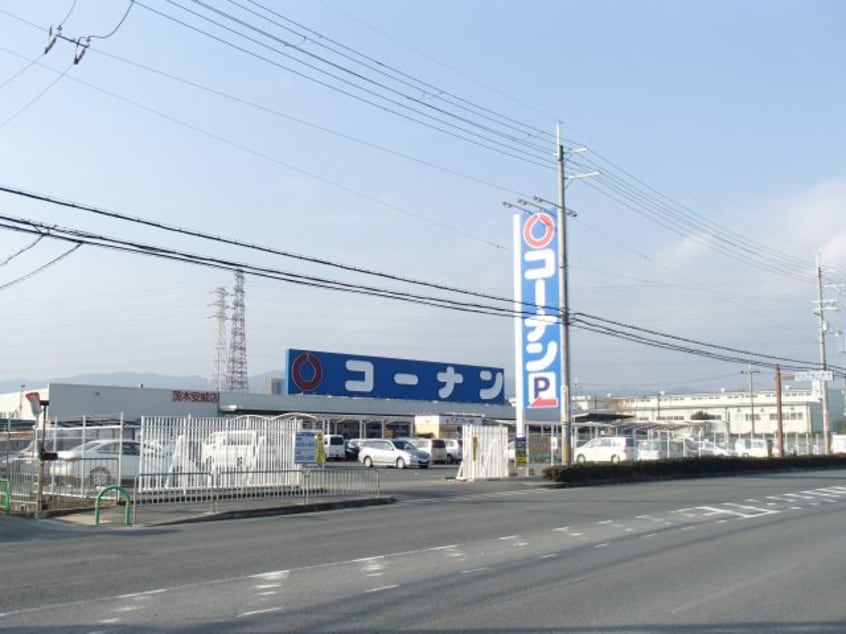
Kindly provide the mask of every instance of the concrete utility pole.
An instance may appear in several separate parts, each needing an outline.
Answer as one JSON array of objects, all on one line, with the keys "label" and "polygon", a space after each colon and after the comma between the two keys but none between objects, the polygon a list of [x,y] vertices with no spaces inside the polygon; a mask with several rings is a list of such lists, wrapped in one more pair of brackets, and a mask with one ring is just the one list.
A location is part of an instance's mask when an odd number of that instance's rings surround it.
[{"label": "concrete utility pole", "polygon": [[780,457],[784,457],[784,435],[783,422],[782,399],[782,377],[780,367],[777,363],[775,370],[775,379],[777,422],[777,433],[778,455]]},{"label": "concrete utility pole", "polygon": [[[824,312],[826,308],[823,298],[822,268],[820,264],[820,259],[818,254],[816,260],[817,282],[817,308],[815,312],[818,316],[819,322],[819,343],[820,365],[822,371],[827,371],[826,350],[826,344],[825,339],[827,327]],[[822,388],[822,413],[824,452],[825,455],[830,455],[831,451],[830,424],[827,381],[820,381]]]},{"label": "concrete utility pole", "polygon": [[567,240],[567,213],[565,203],[566,176],[565,171],[565,154],[561,138],[561,125],[559,122],[556,131],[558,181],[558,198],[557,217],[559,230],[558,235],[558,246],[560,257],[561,273],[559,277],[560,285],[561,316],[563,329],[562,338],[563,353],[562,366],[561,453],[562,464],[568,465],[572,463],[571,431],[571,415],[570,408],[571,386],[569,330],[568,263]]},{"label": "concrete utility pole", "polygon": [[569,332],[570,318],[568,272],[567,217],[571,212],[566,208],[565,195],[567,181],[600,175],[598,171],[576,174],[567,176],[565,170],[565,162],[567,154],[586,152],[587,148],[573,149],[565,152],[562,142],[560,121],[556,128],[556,148],[558,188],[557,220],[559,229],[558,242],[560,257],[561,275],[559,276],[560,286],[561,316],[563,329],[562,336],[562,361],[561,458],[562,464],[568,465],[572,463],[572,421],[571,402],[572,394],[570,341]]}]

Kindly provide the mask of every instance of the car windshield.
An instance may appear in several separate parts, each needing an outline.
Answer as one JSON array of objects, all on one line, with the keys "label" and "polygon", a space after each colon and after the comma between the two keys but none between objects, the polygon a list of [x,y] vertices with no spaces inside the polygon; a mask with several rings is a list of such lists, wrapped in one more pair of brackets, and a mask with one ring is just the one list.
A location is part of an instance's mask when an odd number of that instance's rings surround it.
[{"label": "car windshield", "polygon": [[417,448],[414,445],[408,441],[400,440],[394,440],[394,444],[398,449],[407,450],[413,450]]}]

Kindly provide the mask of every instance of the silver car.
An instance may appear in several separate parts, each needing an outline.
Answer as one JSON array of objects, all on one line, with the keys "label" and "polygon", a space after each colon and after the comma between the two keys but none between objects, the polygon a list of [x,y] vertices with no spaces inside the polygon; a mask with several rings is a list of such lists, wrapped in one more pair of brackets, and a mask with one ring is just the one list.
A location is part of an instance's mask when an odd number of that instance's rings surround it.
[{"label": "silver car", "polygon": [[428,468],[431,462],[431,457],[429,453],[418,449],[408,441],[396,439],[368,439],[360,448],[358,456],[359,461],[369,468],[380,465],[395,467],[399,469],[415,466],[423,469]]}]

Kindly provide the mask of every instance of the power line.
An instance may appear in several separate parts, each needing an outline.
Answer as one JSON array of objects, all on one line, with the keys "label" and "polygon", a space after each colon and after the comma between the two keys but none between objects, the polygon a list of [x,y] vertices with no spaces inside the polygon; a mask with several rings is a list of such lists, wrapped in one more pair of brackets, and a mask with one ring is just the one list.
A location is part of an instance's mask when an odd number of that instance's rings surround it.
[{"label": "power line", "polygon": [[[398,106],[401,111],[371,100],[297,70],[211,33],[171,15],[148,6],[137,0],[138,6],[234,49],[270,64],[285,71],[376,108],[460,140],[536,166],[554,169],[550,161],[541,157],[532,158],[503,143],[466,129],[458,125],[447,122],[437,117],[423,113],[409,106],[402,101],[393,100],[374,91],[366,89],[355,83],[332,75],[335,79],[364,92]],[[175,5],[228,31],[233,32],[250,41],[285,57],[291,57],[284,51],[245,35],[232,28],[221,25],[213,20],[179,5]],[[455,132],[406,114],[402,110],[406,110],[437,122],[462,133]],[[296,60],[308,66],[304,61]],[[173,0],[166,0],[174,5]],[[330,74],[321,70],[325,74]]]},{"label": "power line", "polygon": [[[516,316],[524,317],[530,314],[498,306],[451,300],[440,297],[415,294],[293,273],[210,256],[204,256],[105,236],[84,231],[39,223],[26,219],[0,215],[0,227],[26,233],[44,233],[51,238],[79,244],[88,244],[113,250],[144,255],[232,271],[242,270],[250,275],[312,287],[343,291],[469,313],[512,318]],[[647,335],[653,331],[581,314],[572,324],[582,329],[632,341],[643,345],[731,362],[773,367],[778,360],[783,367],[796,370],[814,368],[817,364],[781,358],[709,344],[658,333],[662,339]],[[682,345],[664,340],[668,338],[692,344]],[[583,318],[590,317],[603,323],[594,323]],[[841,367],[837,372],[845,372]]]},{"label": "power line", "polygon": [[[340,183],[329,178],[304,169],[211,131],[190,123],[129,98],[68,74],[68,79],[139,109],[235,148],[311,178],[315,180],[383,207],[396,211],[451,232],[465,236],[479,242],[498,249],[506,249],[502,245],[475,235],[451,225],[434,220],[400,205],[390,203]],[[22,56],[1,46],[0,50],[7,52],[18,57]],[[59,72],[43,64],[42,66],[54,72]]]},{"label": "power line", "polygon": [[73,65],[74,64],[70,64],[48,84],[28,101],[20,108],[0,123],[0,128],[4,127],[11,122],[37,102],[42,97],[62,79],[69,72]]},{"label": "power line", "polygon": [[122,17],[110,32],[104,35],[91,35],[86,38],[90,42],[91,39],[100,39],[104,40],[111,37],[119,30],[126,20],[135,3],[135,0],[129,0],[129,4],[125,12]]},{"label": "power line", "polygon": [[5,266],[14,259],[19,256],[35,247],[44,237],[43,235],[39,235],[35,240],[28,245],[20,249],[11,255],[1,262],[0,261],[0,266]]},{"label": "power line", "polygon": [[479,292],[410,278],[402,276],[344,264],[326,259],[314,257],[218,235],[211,234],[197,230],[143,218],[87,204],[65,200],[29,191],[13,188],[0,184],[0,192],[27,199],[86,212],[101,216],[142,225],[174,233],[239,247],[310,263],[335,268],[346,271],[430,288],[437,290],[463,294],[489,300],[511,303],[511,299],[496,296]]},{"label": "power line", "polygon": [[77,243],[65,252],[26,274],[6,283],[0,285],[0,291],[4,290],[10,287],[27,280],[38,274],[57,263],[74,252],[83,245],[81,243]]}]

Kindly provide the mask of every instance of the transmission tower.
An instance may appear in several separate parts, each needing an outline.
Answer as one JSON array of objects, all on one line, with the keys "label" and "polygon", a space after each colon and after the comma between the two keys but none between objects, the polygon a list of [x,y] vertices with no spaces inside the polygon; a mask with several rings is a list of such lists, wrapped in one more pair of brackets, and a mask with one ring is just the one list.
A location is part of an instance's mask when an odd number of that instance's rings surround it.
[{"label": "transmission tower", "polygon": [[227,331],[226,327],[228,306],[227,302],[228,290],[224,287],[219,287],[211,293],[216,296],[216,300],[210,305],[216,309],[212,317],[216,319],[217,325],[217,333],[212,376],[213,390],[218,391],[226,389],[227,357]]},{"label": "transmission tower", "polygon": [[237,271],[235,275],[235,283],[232,306],[227,379],[227,386],[230,391],[243,392],[249,392],[247,362],[245,315],[245,298],[244,275],[242,271]]}]

